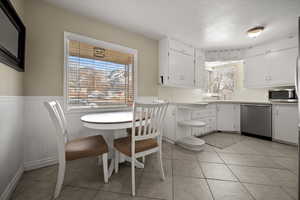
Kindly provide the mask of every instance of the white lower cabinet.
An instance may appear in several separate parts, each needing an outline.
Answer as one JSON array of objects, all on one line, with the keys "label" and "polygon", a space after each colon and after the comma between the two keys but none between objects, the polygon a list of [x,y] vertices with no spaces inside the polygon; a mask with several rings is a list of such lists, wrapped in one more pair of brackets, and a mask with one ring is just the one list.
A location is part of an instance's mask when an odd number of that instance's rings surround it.
[{"label": "white lower cabinet", "polygon": [[292,143],[294,144],[298,144],[298,121],[299,123],[298,116],[298,109],[297,104],[276,104],[272,106],[273,120],[273,138],[274,140],[278,140],[284,142]]},{"label": "white lower cabinet", "polygon": [[217,104],[217,129],[218,131],[222,131],[239,132],[240,130],[240,104],[231,104],[225,103],[227,104]]},{"label": "white lower cabinet", "polygon": [[[163,135],[165,140],[171,141],[175,141],[181,138],[192,135],[199,136],[216,130],[216,105],[212,104],[207,105],[190,105],[186,106],[178,105],[170,105],[166,114],[164,125],[164,130]],[[194,127],[193,128],[186,126],[178,125],[178,122],[182,121],[186,121],[188,120],[198,120],[206,123],[206,126],[198,128]]]},{"label": "white lower cabinet", "polygon": [[176,139],[176,130],[177,122],[176,118],[177,112],[177,107],[173,105],[169,105],[168,109],[166,113],[163,130],[163,136],[166,140],[175,141]]}]

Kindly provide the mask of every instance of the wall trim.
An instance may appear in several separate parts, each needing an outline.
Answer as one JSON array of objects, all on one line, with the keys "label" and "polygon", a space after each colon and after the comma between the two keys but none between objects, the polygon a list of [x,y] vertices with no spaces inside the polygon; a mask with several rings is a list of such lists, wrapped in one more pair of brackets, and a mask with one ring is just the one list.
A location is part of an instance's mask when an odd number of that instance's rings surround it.
[{"label": "wall trim", "polygon": [[58,161],[57,157],[49,157],[47,158],[26,162],[24,164],[24,171],[28,171],[40,168],[49,166],[54,165],[58,163]]},{"label": "wall trim", "polygon": [[0,102],[12,102],[15,101],[13,102],[18,101],[23,101],[24,100],[24,96],[0,96]]},{"label": "wall trim", "polygon": [[17,185],[24,171],[23,164],[17,171],[12,179],[5,189],[3,193],[1,194],[0,199],[1,200],[9,200]]}]

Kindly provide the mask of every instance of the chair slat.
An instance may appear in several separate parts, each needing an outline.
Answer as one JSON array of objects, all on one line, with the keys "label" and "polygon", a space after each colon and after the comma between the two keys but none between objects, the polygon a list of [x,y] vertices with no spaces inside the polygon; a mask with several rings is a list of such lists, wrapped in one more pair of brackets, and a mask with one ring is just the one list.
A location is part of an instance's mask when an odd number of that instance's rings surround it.
[{"label": "chair slat", "polygon": [[137,123],[133,123],[133,127],[131,127],[139,132],[131,136],[135,137],[135,140],[141,140],[141,138],[154,138],[160,135],[161,135],[162,127],[163,120],[168,106],[168,103],[162,102],[160,103],[145,104],[143,103],[135,103],[134,106],[134,118],[139,121]]}]

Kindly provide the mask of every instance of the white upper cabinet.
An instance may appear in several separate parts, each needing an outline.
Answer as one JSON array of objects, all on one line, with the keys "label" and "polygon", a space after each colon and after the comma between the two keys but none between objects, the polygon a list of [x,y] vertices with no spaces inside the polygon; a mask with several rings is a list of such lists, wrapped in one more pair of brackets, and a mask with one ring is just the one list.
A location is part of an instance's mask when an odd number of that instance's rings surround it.
[{"label": "white upper cabinet", "polygon": [[194,48],[189,45],[187,45],[181,42],[175,40],[169,39],[169,49],[173,51],[179,52],[186,55],[194,56]]},{"label": "white upper cabinet", "polygon": [[252,57],[245,59],[244,66],[244,78],[245,84],[244,84],[246,88],[256,88],[263,87],[266,85],[268,76],[268,71],[266,66],[267,66],[265,57],[263,56],[265,55],[257,55],[259,56]]},{"label": "white upper cabinet", "polygon": [[283,51],[272,52],[266,55],[268,64],[269,76],[269,84],[273,86],[290,85],[294,85],[294,77],[296,64],[296,60],[298,53],[298,49],[296,48],[289,48],[291,49],[281,50]]},{"label": "white upper cabinet", "polygon": [[193,47],[189,45],[180,42],[172,39],[167,38],[160,40],[159,45],[159,81],[161,85],[166,86],[176,87],[191,88],[195,88],[195,51]]},{"label": "white upper cabinet", "polygon": [[248,55],[245,59],[244,79],[245,87],[252,88],[277,87],[280,86],[287,86],[294,85],[294,77],[296,62],[296,60],[298,53],[297,43],[296,43],[295,39],[289,39],[287,40],[281,41],[277,44],[274,44],[263,47],[260,47],[249,50]]},{"label": "white upper cabinet", "polygon": [[168,84],[172,86],[185,87],[189,88],[190,87],[194,87],[194,79],[195,81],[194,74],[194,58],[190,55],[185,54],[175,51],[170,51],[169,54],[169,65]]}]

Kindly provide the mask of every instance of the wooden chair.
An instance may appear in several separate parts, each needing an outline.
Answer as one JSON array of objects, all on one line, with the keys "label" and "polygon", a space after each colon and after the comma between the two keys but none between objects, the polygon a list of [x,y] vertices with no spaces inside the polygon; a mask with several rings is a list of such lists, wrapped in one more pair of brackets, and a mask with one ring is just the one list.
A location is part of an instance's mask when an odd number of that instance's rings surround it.
[{"label": "wooden chair", "polygon": [[161,177],[163,181],[165,179],[162,161],[162,125],[168,105],[168,103],[152,103],[151,104],[135,103],[133,107],[133,121],[131,131],[131,135],[127,137],[114,140],[114,147],[116,151],[115,162],[116,166],[115,167],[118,172],[118,165],[120,156],[120,152],[126,156],[131,157],[132,188],[132,195],[135,196],[135,165],[136,159],[140,157],[144,157],[150,154],[158,153],[158,163],[160,167],[161,171]]},{"label": "wooden chair", "polygon": [[79,159],[85,157],[98,156],[102,155],[103,168],[104,176],[104,182],[107,183],[108,181],[108,172],[107,163],[108,147],[103,137],[101,136],[94,136],[77,139],[70,141],[68,140],[67,124],[65,116],[59,102],[55,101],[52,101],[44,103],[55,126],[56,130],[57,146],[58,150],[59,166],[57,181],[55,190],[54,195],[54,200],[59,196],[62,186],[64,178],[65,171],[66,161]]}]

